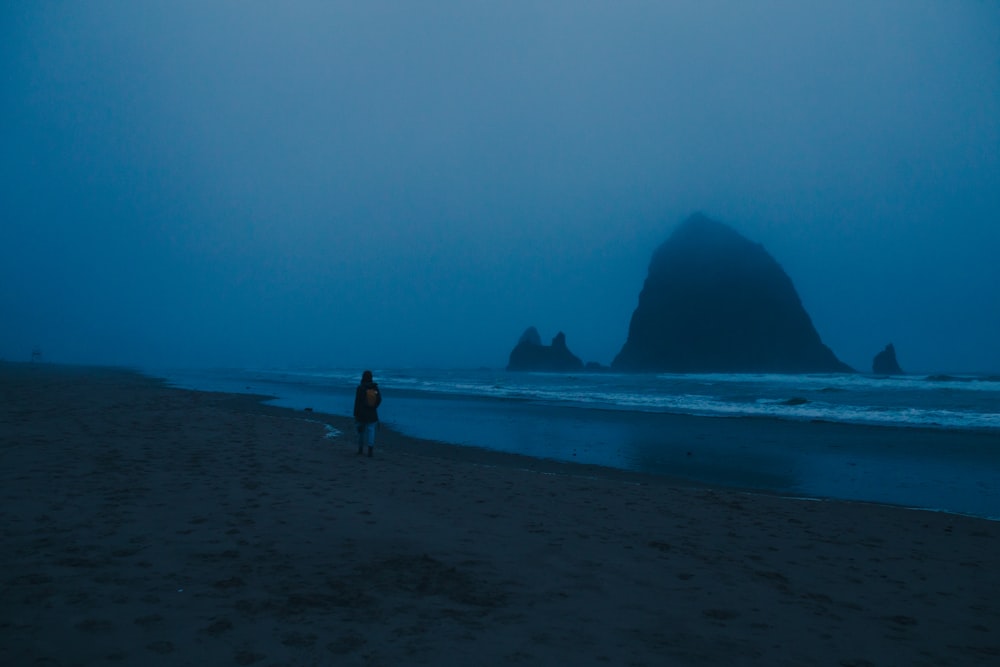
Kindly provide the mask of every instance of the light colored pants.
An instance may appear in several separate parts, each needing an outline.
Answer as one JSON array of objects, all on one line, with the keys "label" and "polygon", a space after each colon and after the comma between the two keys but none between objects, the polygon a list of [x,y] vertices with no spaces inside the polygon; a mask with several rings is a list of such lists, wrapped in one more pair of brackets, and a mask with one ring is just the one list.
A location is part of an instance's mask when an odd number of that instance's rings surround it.
[{"label": "light colored pants", "polygon": [[358,443],[360,447],[366,446],[373,447],[375,443],[375,438],[377,422],[374,422],[366,424],[359,424],[359,438]]}]

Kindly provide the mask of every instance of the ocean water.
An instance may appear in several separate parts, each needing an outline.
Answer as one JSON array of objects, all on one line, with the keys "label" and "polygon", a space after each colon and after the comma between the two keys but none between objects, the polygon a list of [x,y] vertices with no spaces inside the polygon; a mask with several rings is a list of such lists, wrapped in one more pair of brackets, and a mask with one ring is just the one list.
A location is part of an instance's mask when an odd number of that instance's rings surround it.
[{"label": "ocean water", "polygon": [[[720,485],[799,496],[870,501],[1000,518],[1000,377],[961,375],[875,377],[859,374],[780,375],[724,374],[689,375],[588,373],[572,374],[508,373],[502,370],[373,369],[383,392],[382,420],[411,436],[544,458],[593,464]],[[278,405],[349,416],[360,369],[242,369],[238,370],[148,371],[180,387],[255,393],[273,396]]]}]

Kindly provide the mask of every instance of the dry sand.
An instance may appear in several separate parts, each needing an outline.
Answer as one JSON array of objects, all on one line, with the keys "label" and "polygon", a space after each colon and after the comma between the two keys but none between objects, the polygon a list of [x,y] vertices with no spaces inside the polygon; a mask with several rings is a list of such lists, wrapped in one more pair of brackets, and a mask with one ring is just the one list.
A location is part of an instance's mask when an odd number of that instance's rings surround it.
[{"label": "dry sand", "polygon": [[[680,485],[621,473],[460,451],[382,431],[375,458],[357,457],[346,419],[266,407],[251,397],[182,391],[125,371],[0,363],[0,665],[543,665],[997,665],[1000,657],[1000,522],[857,503],[807,501]],[[329,438],[325,423],[346,432]]]}]

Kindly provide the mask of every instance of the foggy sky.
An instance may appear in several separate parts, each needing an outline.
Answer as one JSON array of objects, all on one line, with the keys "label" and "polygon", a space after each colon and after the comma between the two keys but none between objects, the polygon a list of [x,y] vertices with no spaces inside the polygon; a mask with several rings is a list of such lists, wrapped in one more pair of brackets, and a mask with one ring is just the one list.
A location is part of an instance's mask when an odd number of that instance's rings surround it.
[{"label": "foggy sky", "polygon": [[873,355],[891,340],[906,371],[1000,371],[1000,4],[986,1],[784,2],[497,2],[11,2],[0,7],[0,359],[26,361],[37,344],[48,361],[166,366],[502,366],[524,328],[536,325],[545,340],[564,330],[570,349],[585,360],[609,363],[622,346],[652,252],[687,215],[699,210],[763,244],[788,273],[823,340],[844,362],[867,372]]}]

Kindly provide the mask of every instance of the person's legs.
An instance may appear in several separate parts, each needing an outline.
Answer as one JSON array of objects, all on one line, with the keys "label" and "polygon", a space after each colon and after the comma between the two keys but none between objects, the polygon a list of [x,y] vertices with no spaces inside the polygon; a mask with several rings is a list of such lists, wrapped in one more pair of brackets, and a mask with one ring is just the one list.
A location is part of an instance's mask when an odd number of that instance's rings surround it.
[{"label": "person's legs", "polygon": [[375,442],[376,422],[365,424],[364,427],[365,440],[368,447],[368,455],[370,458],[373,454],[373,449]]}]

